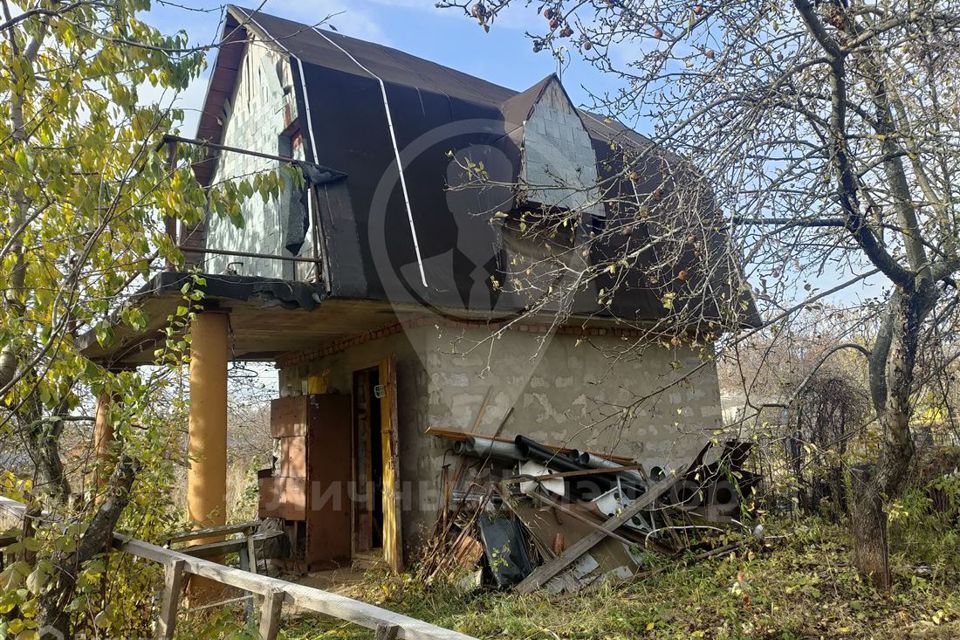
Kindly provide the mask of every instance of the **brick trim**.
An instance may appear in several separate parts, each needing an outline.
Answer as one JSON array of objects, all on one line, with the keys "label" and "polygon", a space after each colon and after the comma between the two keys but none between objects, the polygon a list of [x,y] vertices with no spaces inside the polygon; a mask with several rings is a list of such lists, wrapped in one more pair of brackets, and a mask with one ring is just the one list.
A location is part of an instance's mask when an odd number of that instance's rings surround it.
[{"label": "brick trim", "polygon": [[378,329],[358,333],[332,342],[320,348],[307,351],[287,353],[277,357],[276,368],[281,369],[306,364],[366,343],[398,334],[408,329],[432,326],[454,329],[484,327],[492,332],[504,330],[541,335],[545,335],[552,332],[558,335],[570,335],[582,338],[587,337],[614,336],[620,338],[644,338],[650,334],[640,329],[618,327],[589,327],[562,325],[558,327],[548,323],[496,323],[480,320],[474,322],[424,315],[385,325]]}]

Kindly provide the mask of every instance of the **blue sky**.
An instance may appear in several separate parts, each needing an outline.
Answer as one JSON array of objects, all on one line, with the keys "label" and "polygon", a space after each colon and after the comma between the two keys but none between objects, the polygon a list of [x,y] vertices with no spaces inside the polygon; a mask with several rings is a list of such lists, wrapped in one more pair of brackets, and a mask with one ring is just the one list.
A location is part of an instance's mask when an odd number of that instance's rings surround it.
[{"label": "blue sky", "polygon": [[[544,30],[544,19],[537,14],[535,8],[519,6],[498,19],[490,33],[485,33],[477,23],[458,10],[434,8],[435,0],[267,0],[261,11],[312,25],[331,15],[330,23],[341,33],[387,45],[517,90],[522,90],[534,84],[550,73],[559,71],[556,60],[546,52],[535,54],[524,32]],[[150,23],[167,32],[185,29],[194,44],[208,44],[216,38],[222,4],[213,0],[184,0],[183,4],[208,11],[198,12],[158,3],[146,17]],[[583,105],[589,98],[584,86],[594,91],[613,86],[610,81],[574,56],[574,60],[563,72],[564,84],[574,101]],[[191,112],[183,131],[190,136],[195,132],[195,111],[202,102],[207,78],[203,77],[180,98],[180,104]],[[259,0],[247,0],[239,6],[255,7]]]}]

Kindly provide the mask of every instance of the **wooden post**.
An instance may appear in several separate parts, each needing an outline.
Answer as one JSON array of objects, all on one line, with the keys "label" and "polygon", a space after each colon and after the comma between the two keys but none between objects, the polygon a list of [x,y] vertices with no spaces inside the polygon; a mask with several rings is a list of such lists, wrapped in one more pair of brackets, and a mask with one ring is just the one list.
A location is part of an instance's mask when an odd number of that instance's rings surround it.
[{"label": "wooden post", "polygon": [[380,623],[375,630],[375,640],[396,640],[401,627],[387,623]]},{"label": "wooden post", "polygon": [[279,629],[282,607],[284,596],[284,592],[280,590],[273,590],[265,596],[261,609],[261,615],[259,629],[259,633],[261,640],[274,640],[277,636]]},{"label": "wooden post", "polygon": [[101,489],[106,479],[110,476],[111,457],[111,447],[114,437],[114,433],[111,412],[113,401],[113,395],[107,390],[98,395],[95,417],[94,437],[95,465],[93,487],[94,491]]},{"label": "wooden post", "polygon": [[[188,444],[189,466],[187,477],[187,507],[189,520],[198,528],[224,525],[226,520],[226,485],[228,318],[225,313],[204,311],[196,315],[192,323],[189,379],[190,389],[189,433]],[[198,596],[207,586],[212,588],[211,597],[220,591],[212,584],[206,584],[201,580],[191,579],[191,595]]]},{"label": "wooden post", "polygon": [[183,581],[185,560],[173,560],[165,564],[165,578],[159,619],[156,629],[156,640],[172,640],[176,625],[178,608]]},{"label": "wooden post", "polygon": [[248,570],[256,575],[258,572],[256,551],[255,546],[254,531],[249,531],[245,533],[246,537],[246,542],[247,556],[249,564]]}]

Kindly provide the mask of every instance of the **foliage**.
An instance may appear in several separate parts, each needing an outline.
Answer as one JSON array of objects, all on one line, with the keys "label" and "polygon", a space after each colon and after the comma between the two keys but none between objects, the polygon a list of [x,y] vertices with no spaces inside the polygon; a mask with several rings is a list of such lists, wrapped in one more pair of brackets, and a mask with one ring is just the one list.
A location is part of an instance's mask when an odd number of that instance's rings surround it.
[{"label": "foliage", "polygon": [[[141,18],[151,7],[150,0],[0,2],[0,173],[0,433],[6,449],[13,442],[17,470],[32,482],[20,484],[18,496],[31,510],[10,563],[0,577],[4,585],[2,609],[10,636],[30,638],[39,625],[51,624],[62,633],[83,630],[144,636],[155,571],[102,553],[116,525],[151,540],[177,522],[169,500],[173,467],[182,448],[179,427],[183,419],[175,394],[189,343],[184,331],[201,296],[201,277],[184,286],[184,303],[171,318],[150,319],[127,298],[164,264],[182,265],[182,256],[165,231],[165,221],[194,226],[209,212],[239,221],[240,202],[250,197],[276,198],[283,186],[280,176],[268,172],[206,190],[196,182],[191,166],[200,152],[181,146],[174,158],[159,153],[164,134],[175,131],[184,114],[169,104],[203,70],[207,48],[189,46],[185,31],[166,36]],[[156,355],[159,366],[141,371],[111,371],[83,357],[84,345],[115,342],[117,326],[143,331],[151,320],[169,321]],[[92,450],[92,399],[109,398],[113,437],[109,450]],[[164,96],[165,104],[149,104],[140,95],[147,89]]]}]

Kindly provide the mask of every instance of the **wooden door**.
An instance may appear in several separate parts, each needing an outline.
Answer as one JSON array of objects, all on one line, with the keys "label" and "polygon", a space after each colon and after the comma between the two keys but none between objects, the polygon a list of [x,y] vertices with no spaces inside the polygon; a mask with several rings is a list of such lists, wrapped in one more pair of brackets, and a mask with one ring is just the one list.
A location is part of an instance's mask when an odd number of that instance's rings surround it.
[{"label": "wooden door", "polygon": [[397,377],[395,356],[390,356],[379,364],[379,380],[384,392],[381,398],[381,436],[383,468],[383,538],[384,559],[391,569],[398,572],[403,569],[403,563],[401,527],[401,496],[399,474],[398,419],[397,396]]},{"label": "wooden door", "polygon": [[351,474],[352,429],[350,399],[348,395],[323,394],[310,396],[309,419],[307,429],[307,487],[305,560],[309,570],[342,566],[350,561],[352,548],[352,507],[349,489]]}]

